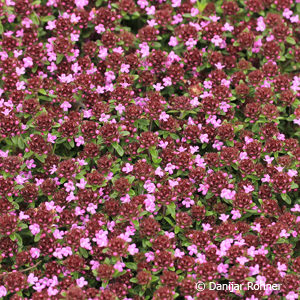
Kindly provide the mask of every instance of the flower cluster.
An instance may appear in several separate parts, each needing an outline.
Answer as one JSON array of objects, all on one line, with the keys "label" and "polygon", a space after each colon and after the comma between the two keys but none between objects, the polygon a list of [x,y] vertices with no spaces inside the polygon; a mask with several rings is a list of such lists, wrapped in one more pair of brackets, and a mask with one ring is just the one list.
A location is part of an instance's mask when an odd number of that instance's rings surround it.
[{"label": "flower cluster", "polygon": [[[295,300],[299,298],[300,270],[299,244],[300,220],[299,183],[300,67],[299,0],[111,0],[8,0],[0,2],[0,73],[0,203],[0,299],[95,299],[154,300],[188,299],[280,299]],[[198,291],[195,286],[198,281],[241,284],[252,283],[280,284],[280,290]]]}]

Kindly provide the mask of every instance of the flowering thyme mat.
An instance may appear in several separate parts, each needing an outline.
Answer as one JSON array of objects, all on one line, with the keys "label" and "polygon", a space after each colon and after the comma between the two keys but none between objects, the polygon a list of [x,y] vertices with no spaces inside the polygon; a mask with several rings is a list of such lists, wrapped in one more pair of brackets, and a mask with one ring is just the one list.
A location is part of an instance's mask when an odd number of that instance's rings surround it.
[{"label": "flowering thyme mat", "polygon": [[[0,251],[0,299],[130,299],[134,300],[205,299],[281,299],[298,300],[300,265],[299,249],[300,209],[299,193],[300,53],[299,0],[157,0],[153,1],[141,0],[1,0],[0,5]],[[218,290],[200,287],[209,286],[269,285],[267,289]],[[270,288],[274,283],[279,289]]]}]

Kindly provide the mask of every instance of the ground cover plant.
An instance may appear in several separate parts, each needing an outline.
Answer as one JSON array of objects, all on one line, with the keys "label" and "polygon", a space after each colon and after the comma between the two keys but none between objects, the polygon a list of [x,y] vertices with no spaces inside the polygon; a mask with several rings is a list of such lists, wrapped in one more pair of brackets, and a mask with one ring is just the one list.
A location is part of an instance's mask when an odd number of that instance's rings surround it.
[{"label": "ground cover plant", "polygon": [[[0,73],[0,299],[157,299],[248,299],[298,299],[300,264],[299,250],[300,208],[299,194],[300,56],[299,0],[218,0],[214,1],[142,0],[97,1],[93,0],[1,0],[0,5]],[[276,284],[280,284],[280,289],[236,290],[201,290],[196,282]]]}]

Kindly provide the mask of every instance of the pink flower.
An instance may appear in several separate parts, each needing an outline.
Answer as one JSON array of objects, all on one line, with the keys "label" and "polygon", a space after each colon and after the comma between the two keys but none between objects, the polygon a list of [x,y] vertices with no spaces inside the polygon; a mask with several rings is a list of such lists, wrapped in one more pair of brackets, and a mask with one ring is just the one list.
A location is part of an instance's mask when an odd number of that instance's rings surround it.
[{"label": "pink flower", "polygon": [[218,272],[221,273],[225,273],[225,275],[228,271],[228,269],[229,265],[227,264],[220,263],[217,268]]},{"label": "pink flower", "polygon": [[236,259],[241,265],[245,265],[245,263],[250,262],[248,261],[250,260],[245,257],[237,257]]},{"label": "pink flower", "polygon": [[61,109],[62,107],[64,111],[67,112],[70,107],[71,109],[72,105],[67,101],[65,101],[60,105]]},{"label": "pink flower", "polygon": [[92,250],[91,244],[90,243],[90,239],[88,238],[81,238],[80,241],[80,247],[81,247],[88,250]]},{"label": "pink flower", "polygon": [[180,7],[181,5],[181,0],[172,0],[172,7],[176,8],[174,7]]},{"label": "pink flower", "polygon": [[171,164],[172,163],[168,163],[164,170],[168,172],[169,174],[173,174],[174,172],[172,171],[176,169],[176,166]]},{"label": "pink flower", "polygon": [[46,28],[48,30],[52,30],[56,28],[56,20],[52,21],[48,21]]},{"label": "pink flower", "polygon": [[143,187],[147,190],[148,194],[149,192],[150,194],[155,192],[156,187],[154,183],[153,183],[149,180],[147,180],[144,185]]},{"label": "pink flower", "polygon": [[197,44],[197,40],[192,39],[194,38],[189,38],[187,42],[186,41],[185,45],[191,48]]},{"label": "pink flower", "polygon": [[196,254],[198,253],[197,246],[195,245],[191,245],[186,248],[189,250],[189,255],[193,256],[191,255]]},{"label": "pink flower", "polygon": [[293,291],[290,291],[286,296],[286,300],[295,300],[300,299],[298,297],[299,295]]},{"label": "pink flower", "polygon": [[152,5],[151,7],[146,7],[146,9],[145,9],[147,13],[147,15],[154,15],[156,10],[155,8],[156,7]]},{"label": "pink flower", "polygon": [[284,228],[282,231],[281,229],[280,236],[281,237],[287,238],[291,235],[288,233],[287,232]]},{"label": "pink flower", "polygon": [[27,68],[28,67],[32,67],[33,66],[33,62],[31,57],[26,57],[24,58],[23,59],[24,67]]},{"label": "pink flower", "polygon": [[37,224],[32,224],[34,225],[30,225],[29,228],[32,234],[35,235],[39,233],[40,231],[40,226]]},{"label": "pink flower", "polygon": [[77,137],[79,138],[75,138],[76,146],[79,147],[79,146],[84,144],[85,142],[84,143],[84,138],[81,136]]},{"label": "pink flower", "polygon": [[165,88],[164,87],[161,83],[156,83],[158,84],[153,84],[153,86],[156,91],[159,91]]},{"label": "pink flower", "polygon": [[220,46],[222,44],[223,40],[219,35],[215,35],[211,40],[212,43],[216,46]]},{"label": "pink flower", "polygon": [[265,174],[263,178],[260,180],[263,182],[270,182],[270,176],[267,174]]},{"label": "pink flower", "polygon": [[259,17],[257,20],[257,25],[256,30],[259,31],[263,32],[266,28],[266,26],[264,22],[264,18],[263,17]]},{"label": "pink flower", "polygon": [[195,203],[194,200],[193,200],[189,198],[185,198],[182,202],[182,203],[186,208],[190,208]]},{"label": "pink flower", "polygon": [[182,258],[184,256],[184,252],[183,251],[179,251],[181,250],[177,248],[175,250],[174,256],[180,258]]},{"label": "pink flower", "polygon": [[89,1],[87,0],[75,0],[74,2],[77,7],[81,9],[82,9],[89,4]]},{"label": "pink flower", "polygon": [[33,285],[34,284],[37,282],[38,282],[38,277],[35,276],[34,273],[30,273],[28,277],[27,276],[27,281],[28,283]]},{"label": "pink flower", "polygon": [[95,29],[98,34],[100,34],[104,32],[105,32],[105,28],[103,24],[100,24],[96,26]]},{"label": "pink flower", "polygon": [[297,176],[298,172],[295,170],[289,169],[287,173],[290,177],[294,177]]},{"label": "pink flower", "polygon": [[100,230],[100,232],[99,230],[97,234],[96,232],[95,238],[91,239],[97,243],[98,247],[106,247],[108,242],[108,238],[107,237],[108,231],[106,231]]},{"label": "pink flower", "polygon": [[257,264],[253,267],[250,266],[249,268],[250,272],[249,271],[249,276],[253,276],[259,274],[260,270],[258,269],[260,269],[258,264]]},{"label": "pink flower", "polygon": [[220,196],[225,199],[229,200],[233,200],[236,193],[237,192],[224,188],[226,189],[222,189],[221,194]]},{"label": "pink flower", "polygon": [[143,10],[146,6],[148,6],[148,1],[144,0],[138,0],[137,3]]},{"label": "pink flower", "polygon": [[226,222],[229,217],[229,215],[221,214],[222,215],[218,218],[224,222]]},{"label": "pink flower", "polygon": [[163,177],[164,176],[164,172],[162,171],[161,167],[157,167],[157,169],[155,171],[155,175],[160,176],[158,177]]},{"label": "pink flower", "polygon": [[53,135],[50,134],[52,133],[48,133],[47,140],[48,142],[55,143],[55,141],[57,138],[57,136]]},{"label": "pink flower", "polygon": [[0,288],[0,297],[3,297],[7,295],[7,291],[5,287],[6,286],[1,285]]},{"label": "pink flower", "polygon": [[31,248],[30,250],[30,254],[32,258],[38,258],[40,255],[40,250],[37,248]]},{"label": "pink flower", "polygon": [[179,184],[178,181],[169,179],[168,181],[171,188],[172,188],[178,185]]},{"label": "pink flower", "polygon": [[149,262],[154,260],[154,254],[151,250],[150,252],[147,252],[145,253],[146,261]]},{"label": "pink flower", "polygon": [[76,186],[80,189],[84,189],[87,183],[87,181],[83,178],[81,178],[79,183],[76,183]]},{"label": "pink flower", "polygon": [[115,263],[114,268],[115,269],[119,271],[120,272],[122,272],[124,267],[125,267],[125,263],[118,261],[119,262]]},{"label": "pink flower", "polygon": [[208,134],[202,134],[201,133],[200,138],[201,143],[209,143]]},{"label": "pink flower", "polygon": [[136,248],[136,244],[132,244],[128,246],[128,252],[132,255],[134,255],[140,251]]},{"label": "pink flower", "polygon": [[162,120],[166,122],[169,118],[170,117],[167,113],[163,112],[162,112],[159,117],[159,120]]},{"label": "pink flower", "polygon": [[84,277],[79,277],[81,278],[77,279],[76,280],[77,285],[81,288],[88,284],[88,283],[85,279]]},{"label": "pink flower", "polygon": [[177,46],[178,44],[177,38],[173,36],[172,37],[171,35],[170,40],[168,44],[173,47]]},{"label": "pink flower", "polygon": [[293,14],[293,12],[287,8],[285,8],[282,15],[284,15],[282,16],[288,19],[290,19],[290,18]]},{"label": "pink flower", "polygon": [[206,223],[208,224],[202,223],[202,225],[204,232],[208,231],[213,229],[210,224]]},{"label": "pink flower", "polygon": [[131,164],[127,163],[126,163],[124,167],[122,169],[123,172],[128,173],[132,172],[133,168],[133,166]]},{"label": "pink flower", "polygon": [[234,27],[230,25],[230,24],[226,22],[223,27],[222,29],[223,31],[227,31],[232,32],[234,29]]},{"label": "pink flower", "polygon": [[21,82],[17,82],[16,85],[17,90],[24,90],[25,88],[25,82],[23,81],[19,81]]},{"label": "pink flower", "polygon": [[238,219],[242,216],[241,215],[239,211],[237,210],[232,210],[231,213],[233,215],[232,218],[233,220]]},{"label": "pink flower", "polygon": [[121,67],[120,71],[123,73],[129,73],[130,71],[130,65],[126,64],[122,64]]},{"label": "pink flower", "polygon": [[155,203],[155,197],[153,195],[149,195],[148,193],[146,200],[145,198],[144,203],[146,211],[150,212],[154,212],[156,208]]},{"label": "pink flower", "polygon": [[252,193],[250,192],[254,191],[254,187],[251,185],[246,185],[248,186],[243,186],[244,189],[246,193]]},{"label": "pink flower", "polygon": [[53,233],[54,238],[57,239],[62,239],[65,233],[63,231],[59,231],[57,228]]}]

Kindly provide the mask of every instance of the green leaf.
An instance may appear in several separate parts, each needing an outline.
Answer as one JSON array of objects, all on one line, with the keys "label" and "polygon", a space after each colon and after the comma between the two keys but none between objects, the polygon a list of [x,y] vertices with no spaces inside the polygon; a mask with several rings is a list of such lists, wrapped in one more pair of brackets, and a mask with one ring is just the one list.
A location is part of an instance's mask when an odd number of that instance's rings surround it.
[{"label": "green leaf", "polygon": [[117,152],[120,156],[123,156],[124,155],[124,151],[122,147],[116,142],[113,142],[112,145],[113,147]]},{"label": "green leaf", "polygon": [[281,197],[287,204],[291,204],[291,199],[287,194],[283,193],[282,192]]},{"label": "green leaf", "polygon": [[203,1],[197,1],[197,7],[199,11],[199,12],[203,12],[203,11],[205,8],[207,4],[207,1],[205,0],[201,0]]},{"label": "green leaf", "polygon": [[19,137],[18,140],[18,144],[19,148],[23,150],[25,145],[24,144],[22,137]]},{"label": "green leaf", "polygon": [[293,189],[297,189],[298,188],[298,184],[297,184],[294,182],[292,182],[291,187]]},{"label": "green leaf", "polygon": [[40,240],[41,236],[41,232],[39,232],[36,236],[35,234],[34,241],[34,242],[38,242]]},{"label": "green leaf", "polygon": [[176,206],[174,202],[173,202],[167,206],[167,214],[170,214],[175,220],[176,212]]},{"label": "green leaf", "polygon": [[85,258],[88,258],[89,255],[86,249],[81,247],[79,247],[79,251],[81,255]]},{"label": "green leaf", "polygon": [[296,41],[291,37],[287,37],[286,40],[287,43],[294,45],[296,45]]},{"label": "green leaf", "polygon": [[137,270],[137,265],[135,263],[131,262],[127,262],[125,263],[126,267],[127,267],[133,270]]},{"label": "green leaf", "polygon": [[4,29],[2,23],[0,23],[0,33],[1,35],[4,31]]},{"label": "green leaf", "polygon": [[52,14],[51,16],[44,16],[40,18],[42,22],[46,22],[55,20],[55,18]]},{"label": "green leaf", "polygon": [[44,95],[47,95],[47,91],[46,93],[45,89],[39,89],[39,91],[38,92]]},{"label": "green leaf", "polygon": [[103,0],[97,0],[95,6],[96,4],[96,8],[97,7],[101,6]]},{"label": "green leaf", "polygon": [[15,234],[17,241],[18,246],[22,247],[23,245],[22,237],[17,233],[15,233]]},{"label": "green leaf", "polygon": [[149,151],[154,161],[155,160],[158,158],[158,152],[154,146],[153,146],[149,148]]},{"label": "green leaf", "polygon": [[40,162],[45,163],[45,155],[43,155],[41,156],[35,153],[35,156]]},{"label": "green leaf", "polygon": [[56,64],[58,64],[63,60],[64,56],[64,54],[57,54]]},{"label": "green leaf", "polygon": [[170,218],[166,217],[163,218],[172,226],[174,226],[174,224],[171,220]]},{"label": "green leaf", "polygon": [[39,23],[39,19],[36,13],[32,13],[34,14],[32,15],[31,19],[35,25],[39,25],[40,21]]}]

